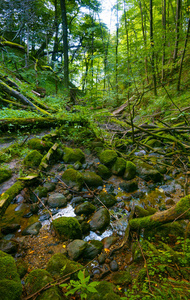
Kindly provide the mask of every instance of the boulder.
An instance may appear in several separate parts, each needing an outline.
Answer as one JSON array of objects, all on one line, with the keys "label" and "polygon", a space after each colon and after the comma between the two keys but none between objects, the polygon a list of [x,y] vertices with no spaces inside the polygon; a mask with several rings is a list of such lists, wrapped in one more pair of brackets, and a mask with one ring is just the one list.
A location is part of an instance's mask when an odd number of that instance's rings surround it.
[{"label": "boulder", "polygon": [[9,179],[12,175],[12,171],[11,170],[3,169],[5,168],[0,168],[0,185],[3,181],[4,182]]},{"label": "boulder", "polygon": [[22,235],[38,235],[39,232],[42,226],[43,225],[39,222],[36,222],[32,224],[27,227],[22,231]]},{"label": "boulder", "polygon": [[72,163],[79,162],[83,163],[85,160],[85,156],[83,152],[79,149],[74,149],[66,147],[64,149],[64,154],[63,159],[65,163]]},{"label": "boulder", "polygon": [[102,231],[109,225],[110,221],[110,216],[108,210],[104,208],[100,208],[97,212],[94,213],[92,217],[90,223],[89,221],[90,227],[90,228],[92,231],[96,231],[97,230]]},{"label": "boulder", "polygon": [[24,159],[23,162],[26,167],[38,167],[40,164],[43,157],[40,153],[39,151],[35,150],[31,151]]},{"label": "boulder", "polygon": [[97,187],[102,185],[103,183],[102,178],[94,172],[86,171],[86,172],[82,174],[84,182],[86,183],[88,187]]},{"label": "boulder", "polygon": [[99,176],[105,180],[106,180],[111,177],[112,173],[105,165],[101,164],[99,164],[97,168],[97,172]]},{"label": "boulder", "polygon": [[48,199],[48,205],[52,208],[60,207],[64,207],[67,206],[67,202],[66,198],[63,194],[59,193],[53,193],[55,194],[51,194]]},{"label": "boulder", "polygon": [[121,176],[124,174],[126,166],[126,162],[123,158],[119,157],[118,156],[112,168],[112,172],[114,175]]},{"label": "boulder", "polygon": [[[117,201],[114,195],[113,194],[102,191],[101,191],[98,196],[98,197],[103,204],[107,207],[108,207],[108,208],[113,206]],[[100,202],[99,203],[100,205]]]},{"label": "boulder", "polygon": [[146,181],[149,181],[158,182],[162,181],[163,177],[163,175],[157,170],[152,166],[138,159],[138,161],[136,158],[135,162],[137,170],[137,172],[138,176]]},{"label": "boulder", "polygon": [[112,282],[116,285],[123,285],[125,286],[129,285],[132,281],[132,277],[129,271],[128,270],[126,271],[120,271],[112,274]]},{"label": "boulder", "polygon": [[125,171],[123,177],[125,180],[130,180],[135,178],[136,174],[136,168],[135,164],[130,161],[128,161],[127,160],[126,165]]},{"label": "boulder", "polygon": [[76,207],[74,211],[76,215],[80,215],[84,214],[85,215],[89,215],[95,211],[96,209],[96,207],[91,203],[87,201],[83,202],[85,203],[80,204]]},{"label": "boulder", "polygon": [[61,217],[52,221],[52,227],[57,235],[63,240],[72,239],[76,239],[76,238],[80,239],[82,236],[81,226],[80,225],[78,221],[73,217]]},{"label": "boulder", "polygon": [[31,193],[30,197],[33,202],[38,202],[38,198],[33,194],[35,193],[40,199],[43,197],[46,197],[48,193],[48,192],[47,188],[42,186],[38,186],[34,191],[35,192],[33,193]]},{"label": "boulder", "polygon": [[87,242],[86,242],[82,240],[77,239],[68,244],[67,248],[68,252],[69,258],[73,260],[77,260],[80,257],[87,245]]},{"label": "boulder", "polygon": [[117,153],[113,150],[107,150],[103,151],[100,155],[100,159],[101,163],[105,165],[110,168],[112,167],[112,166],[115,162],[117,158]]},{"label": "boulder", "polygon": [[16,231],[20,228],[20,225],[15,223],[11,223],[13,224],[6,225],[6,226],[1,228],[1,231],[4,235],[15,232]]},{"label": "boulder", "polygon": [[14,241],[8,240],[1,239],[3,240],[0,240],[0,250],[4,252],[9,254],[13,254],[17,252],[19,244]]},{"label": "boulder", "polygon": [[87,245],[83,252],[82,256],[84,257],[82,258],[89,259],[93,259],[99,254],[100,254],[103,248],[103,246],[102,242],[95,240],[90,240]]},{"label": "boulder", "polygon": [[124,191],[128,193],[133,192],[138,189],[138,183],[136,179],[132,179],[134,180],[130,180],[126,182],[123,182],[119,184],[120,188],[124,190]]},{"label": "boulder", "polygon": [[50,192],[54,191],[56,187],[55,183],[51,182],[48,182],[48,181],[44,183],[43,186],[43,187],[47,189],[48,192]]},{"label": "boulder", "polygon": [[28,146],[29,148],[35,150],[39,150],[42,154],[44,151],[48,151],[53,145],[53,143],[52,142],[44,141],[40,139],[36,138],[34,138],[28,141]]},{"label": "boulder", "polygon": [[77,188],[75,189],[80,190],[82,188],[83,182],[83,177],[79,171],[72,169],[68,169],[63,173],[62,178],[62,179],[69,187],[73,188]]}]

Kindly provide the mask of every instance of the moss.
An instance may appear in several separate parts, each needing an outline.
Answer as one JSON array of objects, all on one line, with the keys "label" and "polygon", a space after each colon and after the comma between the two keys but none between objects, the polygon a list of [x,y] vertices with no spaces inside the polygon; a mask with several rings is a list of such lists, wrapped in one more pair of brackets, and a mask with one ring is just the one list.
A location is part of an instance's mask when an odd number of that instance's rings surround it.
[{"label": "moss", "polygon": [[22,259],[18,259],[16,262],[17,269],[18,275],[19,273],[20,278],[23,278],[27,272],[28,268],[28,264],[24,261]]},{"label": "moss", "polygon": [[77,220],[75,218],[71,217],[61,217],[52,221],[52,225],[55,231],[62,240],[72,239],[76,239],[76,238],[80,239],[82,236],[81,226]]},{"label": "moss", "polygon": [[140,228],[149,228],[149,229],[160,226],[161,224],[160,222],[152,220],[150,215],[146,217],[133,219],[129,221],[129,223],[131,227],[131,229],[136,231],[137,230]]},{"label": "moss", "polygon": [[112,293],[110,292],[114,293],[114,285],[112,283],[105,281],[101,281],[96,287],[96,288],[98,292],[102,297],[103,298],[105,294]]},{"label": "moss", "polygon": [[20,278],[18,272],[17,274],[17,269],[16,264],[12,256],[8,254],[7,254],[0,250],[0,280],[5,280],[3,279],[18,281],[16,282],[20,282]]},{"label": "moss", "polygon": [[35,138],[30,140],[29,139],[28,146],[30,149],[39,150],[41,152],[48,151],[53,145],[53,143],[46,141],[40,140],[42,139]]},{"label": "moss", "polygon": [[112,168],[112,173],[116,175],[121,176],[124,174],[126,166],[126,161],[122,158],[118,157],[115,162]]},{"label": "moss", "polygon": [[1,297],[3,294],[3,300],[19,300],[21,299],[22,291],[22,286],[20,282],[18,282],[11,280],[3,279],[5,280],[0,280],[0,293]]},{"label": "moss", "polygon": [[100,159],[101,163],[107,166],[108,167],[112,167],[112,166],[116,160],[117,158],[117,153],[113,150],[107,150],[103,151],[100,155]]},{"label": "moss", "polygon": [[151,181],[155,182],[159,182],[163,179],[163,175],[157,170],[152,166],[144,162],[139,159],[137,159],[135,160],[137,171],[137,173],[139,177],[147,181],[153,180]]},{"label": "moss", "polygon": [[137,276],[137,279],[138,281],[143,283],[144,282],[146,277],[147,277],[147,272],[145,268],[142,268],[139,272]]},{"label": "moss", "polygon": [[190,209],[189,211],[190,205],[190,195],[188,195],[184,197],[180,199],[180,200],[176,205],[175,211],[176,209],[176,211],[179,215],[185,213],[183,212],[187,211],[185,214],[186,217],[189,218],[190,218]]},{"label": "moss", "polygon": [[80,172],[76,170],[72,169],[68,169],[63,173],[62,178],[62,180],[69,186],[72,188],[75,187],[79,189],[79,191],[82,187],[83,183],[83,178]]},{"label": "moss", "polygon": [[152,211],[147,210],[137,205],[136,207],[135,205],[135,213],[137,216],[138,217],[143,217],[151,215],[155,213],[156,211],[156,209],[152,209]]},{"label": "moss", "polygon": [[132,179],[135,178],[136,174],[136,165],[130,161],[127,161],[126,164],[125,172],[123,177],[125,178],[123,179],[130,180]]},{"label": "moss", "polygon": [[132,282],[132,278],[131,275],[129,271],[122,271],[114,273],[113,272],[112,277],[113,283],[117,285],[125,285],[125,286],[130,284]]},{"label": "moss", "polygon": [[35,167],[39,166],[41,161],[43,157],[37,150],[35,150],[31,151],[24,159],[23,162],[25,166],[30,167]]},{"label": "moss", "polygon": [[97,187],[102,185],[103,183],[102,178],[94,172],[86,171],[86,172],[82,174],[84,182],[88,185],[86,186],[93,187]]},{"label": "moss", "polygon": [[105,165],[101,164],[99,164],[97,168],[97,172],[99,176],[100,175],[104,180],[106,180],[111,177],[112,173],[111,172]]},{"label": "moss", "polygon": [[64,150],[64,154],[63,159],[65,163],[74,163],[78,161],[82,163],[85,161],[85,156],[83,152],[79,149],[74,149],[66,147]]},{"label": "moss", "polygon": [[150,139],[150,140],[146,142],[147,145],[153,147],[161,147],[162,146],[162,142],[159,140],[154,139]]},{"label": "moss", "polygon": [[62,295],[61,296],[61,292],[58,287],[54,286],[55,287],[50,288],[42,293],[43,294],[39,294],[41,295],[37,297],[37,300],[62,300],[64,299]]},{"label": "moss", "polygon": [[[57,277],[64,276],[75,271],[79,270],[82,266],[82,265],[76,262],[69,260],[65,255],[61,253],[56,253],[58,254],[54,254],[48,262],[46,270],[53,276]],[[77,280],[77,273],[72,275],[72,278],[76,278]]]},{"label": "moss", "polygon": [[27,292],[27,294],[32,294],[36,292],[44,286],[52,281],[53,281],[53,279],[51,275],[46,270],[42,269],[38,269],[31,271],[26,278],[25,283],[25,288]]},{"label": "moss", "polygon": [[12,171],[10,170],[5,169],[1,168],[0,169],[0,183],[1,183],[9,179],[12,175]]},{"label": "moss", "polygon": [[98,196],[101,201],[101,203],[102,201],[104,205],[109,208],[110,207],[114,205],[117,201],[114,195],[108,193],[103,191],[102,190],[99,194],[99,196]]}]

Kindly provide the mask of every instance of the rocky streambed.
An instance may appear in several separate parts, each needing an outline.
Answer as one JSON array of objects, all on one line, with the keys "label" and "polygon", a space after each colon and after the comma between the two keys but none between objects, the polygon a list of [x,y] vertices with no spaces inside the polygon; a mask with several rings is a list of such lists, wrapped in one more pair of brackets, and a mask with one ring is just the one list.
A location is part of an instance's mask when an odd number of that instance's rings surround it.
[{"label": "rocky streambed", "polygon": [[[86,269],[92,280],[97,280],[101,282],[99,289],[99,299],[103,299],[102,291],[108,290],[108,299],[121,299],[115,286],[122,285],[125,291],[144,264],[142,260],[135,269],[131,267],[134,260],[134,250],[126,245],[121,251],[113,252],[121,245],[127,227],[129,218],[135,207],[135,217],[142,217],[166,210],[174,205],[184,194],[185,175],[180,170],[176,170],[167,164],[166,158],[153,152],[137,151],[133,154],[133,159],[128,159],[113,150],[105,149],[101,141],[92,142],[89,149],[71,147],[56,140],[54,136],[50,136],[46,139],[30,139],[27,144],[30,151],[19,166],[22,170],[22,176],[16,182],[22,183],[18,190],[14,191],[11,202],[1,220],[0,259],[2,263],[0,269],[3,272],[8,260],[11,267],[7,274],[2,274],[0,278],[0,289],[7,295],[5,299],[20,299],[22,294],[26,297],[36,292],[46,284],[67,275],[76,278],[75,271],[86,265]],[[10,190],[5,189],[14,183],[16,176],[7,170],[2,168],[0,172],[1,184],[1,201],[6,199],[10,202]],[[62,290],[55,286],[40,294],[36,299],[66,299]],[[183,231],[186,224],[179,224],[178,231]],[[170,236],[174,234],[170,228]],[[20,282],[22,278],[23,292]]]}]

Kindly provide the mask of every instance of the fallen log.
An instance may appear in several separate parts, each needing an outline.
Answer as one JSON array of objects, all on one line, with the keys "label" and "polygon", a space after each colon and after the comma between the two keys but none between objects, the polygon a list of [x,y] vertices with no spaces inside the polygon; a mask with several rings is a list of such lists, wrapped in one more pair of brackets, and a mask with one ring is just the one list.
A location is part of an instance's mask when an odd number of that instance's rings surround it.
[{"label": "fallen log", "polygon": [[175,222],[173,221],[184,219],[182,220],[189,219],[190,217],[190,195],[183,197],[179,202],[169,209],[164,211],[158,212],[150,216],[143,217],[130,220],[129,223],[131,230],[136,231],[140,230],[141,229],[150,229],[161,226],[162,225],[171,222]]},{"label": "fallen log", "polygon": [[111,113],[113,114],[111,115],[115,116],[121,112],[128,106],[129,106],[129,103],[135,99],[135,96],[132,96],[128,101],[123,104]]}]

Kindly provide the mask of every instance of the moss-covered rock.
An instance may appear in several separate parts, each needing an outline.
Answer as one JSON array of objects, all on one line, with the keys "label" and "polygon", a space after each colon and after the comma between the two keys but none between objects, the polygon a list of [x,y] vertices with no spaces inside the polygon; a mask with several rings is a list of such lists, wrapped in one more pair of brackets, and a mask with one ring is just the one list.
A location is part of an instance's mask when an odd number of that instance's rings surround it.
[{"label": "moss-covered rock", "polygon": [[135,178],[131,180],[126,181],[128,182],[123,182],[119,184],[120,188],[122,188],[126,193],[127,191],[127,193],[136,191],[138,188],[138,183],[136,179]]},{"label": "moss-covered rock", "polygon": [[72,169],[68,169],[63,173],[62,178],[62,179],[69,187],[78,189],[79,191],[82,187],[83,183],[83,177],[79,171]]},{"label": "moss-covered rock", "polygon": [[120,272],[116,272],[112,274],[112,280],[115,285],[123,285],[127,286],[128,285],[132,282],[132,277],[129,271],[118,271]]},{"label": "moss-covered rock", "polygon": [[30,167],[35,167],[39,166],[41,161],[43,157],[37,150],[35,150],[31,151],[24,159],[23,162],[25,166]]},{"label": "moss-covered rock", "polygon": [[20,258],[20,260],[19,258],[16,262],[17,271],[21,279],[22,278],[23,278],[27,272],[28,270],[28,264]]},{"label": "moss-covered rock", "polygon": [[102,185],[103,183],[102,178],[94,172],[86,171],[86,172],[82,174],[84,182],[86,183],[88,187],[97,187]]},{"label": "moss-covered rock", "polygon": [[33,202],[38,202],[38,198],[35,196],[37,196],[41,199],[42,197],[46,197],[48,193],[48,191],[46,187],[42,186],[38,186],[34,191],[34,193],[31,192],[31,193],[30,197]]},{"label": "moss-covered rock", "polygon": [[53,143],[52,142],[44,141],[40,139],[36,138],[34,138],[28,141],[28,147],[31,149],[35,150],[39,150],[41,152],[48,151],[53,145]]},{"label": "moss-covered rock", "polygon": [[86,242],[82,240],[77,239],[68,244],[67,248],[68,252],[69,258],[73,260],[77,260],[83,253],[83,252],[87,245],[87,242]]},{"label": "moss-covered rock", "polygon": [[3,169],[5,168],[0,168],[0,183],[4,182],[9,179],[12,175],[12,171],[11,170]]},{"label": "moss-covered rock", "polygon": [[117,158],[117,153],[113,150],[107,150],[103,151],[100,155],[100,159],[101,163],[105,165],[110,168],[112,167],[112,166],[115,162]]},{"label": "moss-covered rock", "polygon": [[[48,262],[46,270],[53,276],[56,277],[64,276],[75,271],[79,270],[82,266],[82,265],[76,262],[69,260],[65,255],[61,253],[56,253],[58,254],[54,254]],[[77,279],[77,274],[74,273],[72,276],[73,279]]]},{"label": "moss-covered rock", "polygon": [[52,221],[52,226],[57,235],[63,240],[80,238],[82,237],[82,233],[80,224],[79,223],[75,218],[71,217],[61,217]]},{"label": "moss-covered rock", "polygon": [[[110,207],[114,205],[117,201],[114,195],[103,191],[101,191],[98,196],[100,200],[105,206],[109,208]],[[97,201],[97,204],[101,205],[102,204]]]},{"label": "moss-covered rock", "polygon": [[104,208],[100,208],[97,212],[94,213],[92,217],[90,222],[89,222],[91,230],[94,231],[98,230],[102,231],[109,225],[110,221],[110,216],[108,210]]},{"label": "moss-covered rock", "polygon": [[139,160],[135,160],[136,167],[137,169],[137,173],[139,177],[147,181],[153,180],[151,181],[155,182],[159,182],[163,179],[163,175],[157,170],[152,166],[138,159]]},{"label": "moss-covered rock", "polygon": [[90,240],[87,245],[83,252],[82,256],[87,259],[91,259],[95,258],[98,254],[100,254],[103,248],[103,243],[100,241],[94,240]]},{"label": "moss-covered rock", "polygon": [[136,174],[136,165],[130,161],[128,161],[127,160],[126,165],[125,171],[123,177],[125,180],[130,180],[134,178],[135,178]]},{"label": "moss-covered rock", "polygon": [[105,180],[106,180],[111,177],[112,173],[105,165],[101,164],[99,164],[97,168],[97,172],[99,176]]},{"label": "moss-covered rock", "polygon": [[87,201],[83,202],[85,203],[79,204],[80,205],[76,206],[75,211],[74,211],[76,215],[80,215],[85,214],[83,215],[88,215],[92,213],[96,210],[96,207],[91,203]]},{"label": "moss-covered rock", "polygon": [[4,280],[0,280],[0,294],[3,300],[19,300],[21,299],[22,291],[22,286],[20,282],[17,282],[13,280],[9,280],[5,279]]},{"label": "moss-covered rock", "polygon": [[112,168],[112,173],[116,175],[121,176],[124,174],[126,167],[126,162],[123,158],[119,157],[118,156]]},{"label": "moss-covered rock", "polygon": [[85,156],[83,152],[79,149],[74,149],[66,147],[64,149],[64,154],[63,159],[65,163],[74,163],[78,161],[82,163],[85,161]]},{"label": "moss-covered rock", "polygon": [[48,201],[48,205],[53,208],[60,207],[65,207],[67,205],[67,201],[65,196],[63,194],[59,193],[54,193],[50,195]]}]

